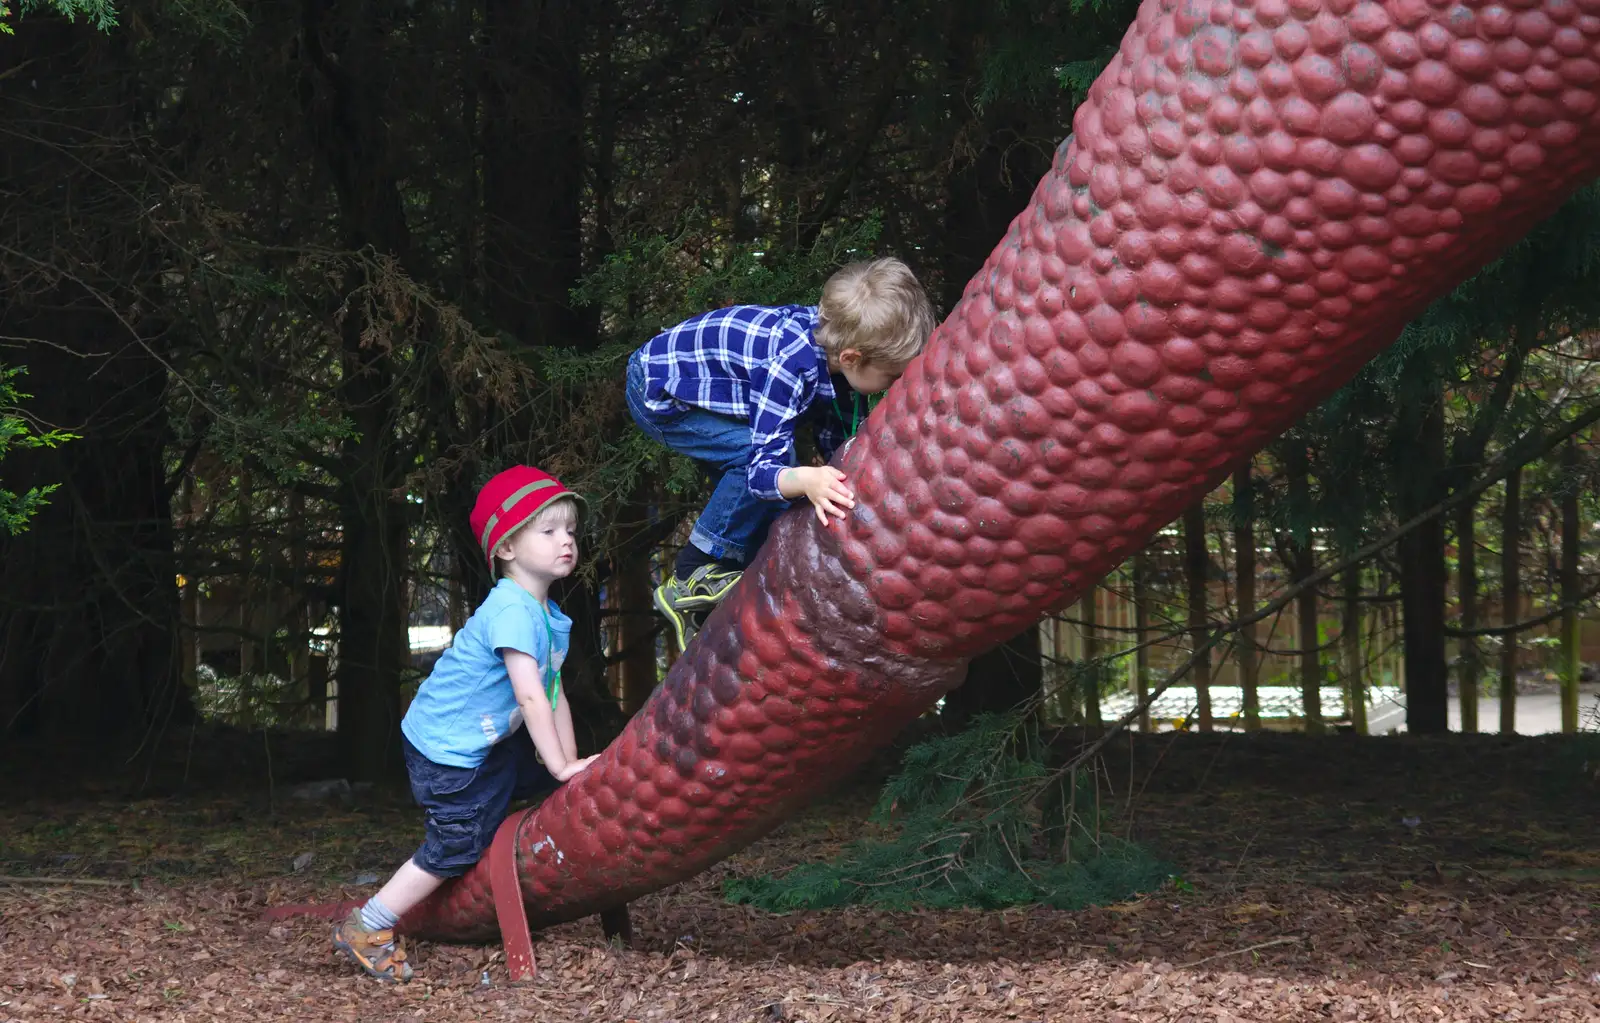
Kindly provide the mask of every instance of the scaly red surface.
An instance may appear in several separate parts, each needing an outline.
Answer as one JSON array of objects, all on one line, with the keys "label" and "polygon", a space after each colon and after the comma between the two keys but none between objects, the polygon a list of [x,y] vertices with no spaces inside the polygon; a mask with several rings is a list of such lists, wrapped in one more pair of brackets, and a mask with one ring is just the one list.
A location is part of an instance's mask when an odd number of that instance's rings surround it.
[{"label": "scaly red surface", "polygon": [[[802,511],[785,515],[747,576],[625,732],[590,770],[552,796],[522,828],[518,851],[523,893],[536,926],[592,913],[693,875],[771,829],[960,682],[966,659],[1016,633],[1105,573],[1259,446],[1341,385],[1419,310],[1502,250],[1600,169],[1600,0],[1492,2],[1306,0],[1149,0],[1082,107],[1049,175],[929,345],[839,458],[859,497],[849,522],[823,531]],[[403,930],[440,939],[491,938],[496,926],[485,863],[406,917]]]}]

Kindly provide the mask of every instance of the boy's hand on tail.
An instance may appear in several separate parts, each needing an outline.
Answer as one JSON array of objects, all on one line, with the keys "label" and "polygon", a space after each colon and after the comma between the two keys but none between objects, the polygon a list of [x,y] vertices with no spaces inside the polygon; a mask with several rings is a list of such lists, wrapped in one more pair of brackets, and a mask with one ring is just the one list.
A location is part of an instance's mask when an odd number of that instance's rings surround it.
[{"label": "boy's hand on tail", "polygon": [[570,761],[559,771],[554,773],[558,781],[565,782],[583,772],[592,762],[598,758],[599,753],[576,761]]},{"label": "boy's hand on tail", "polygon": [[828,525],[830,516],[843,519],[846,511],[854,507],[853,493],[845,482],[845,473],[831,466],[787,468],[779,478],[780,493],[791,499],[804,495],[814,507],[819,521],[824,526]]}]

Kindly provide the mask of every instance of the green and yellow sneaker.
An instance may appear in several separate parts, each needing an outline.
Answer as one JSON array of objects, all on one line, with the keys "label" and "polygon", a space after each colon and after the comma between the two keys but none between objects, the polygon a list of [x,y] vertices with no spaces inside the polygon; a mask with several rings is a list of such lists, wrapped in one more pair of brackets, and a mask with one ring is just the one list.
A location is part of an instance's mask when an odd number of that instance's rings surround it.
[{"label": "green and yellow sneaker", "polygon": [[698,627],[690,620],[692,615],[701,618],[721,601],[737,583],[742,576],[742,570],[731,569],[725,565],[714,562],[698,567],[685,579],[675,575],[654,591],[653,604],[672,627],[680,650],[685,650]]}]

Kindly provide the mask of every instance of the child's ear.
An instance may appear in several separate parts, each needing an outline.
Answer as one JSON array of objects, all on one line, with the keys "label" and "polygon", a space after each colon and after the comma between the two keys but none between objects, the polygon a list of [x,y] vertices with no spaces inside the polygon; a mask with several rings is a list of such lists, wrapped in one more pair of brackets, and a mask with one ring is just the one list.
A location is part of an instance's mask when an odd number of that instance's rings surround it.
[{"label": "child's ear", "polygon": [[845,348],[839,354],[838,358],[841,368],[855,370],[861,367],[865,362],[865,357],[859,349],[851,348]]}]

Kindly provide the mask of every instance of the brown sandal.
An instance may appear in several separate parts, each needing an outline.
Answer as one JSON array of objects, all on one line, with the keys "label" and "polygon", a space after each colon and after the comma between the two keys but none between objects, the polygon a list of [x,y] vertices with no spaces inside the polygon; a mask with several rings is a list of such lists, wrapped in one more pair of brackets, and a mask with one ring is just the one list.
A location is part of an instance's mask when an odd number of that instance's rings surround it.
[{"label": "brown sandal", "polygon": [[368,931],[361,921],[360,909],[356,908],[333,931],[333,942],[335,949],[352,960],[368,974],[379,980],[391,983],[410,981],[413,971],[406,959],[403,941],[395,937],[392,930]]}]

